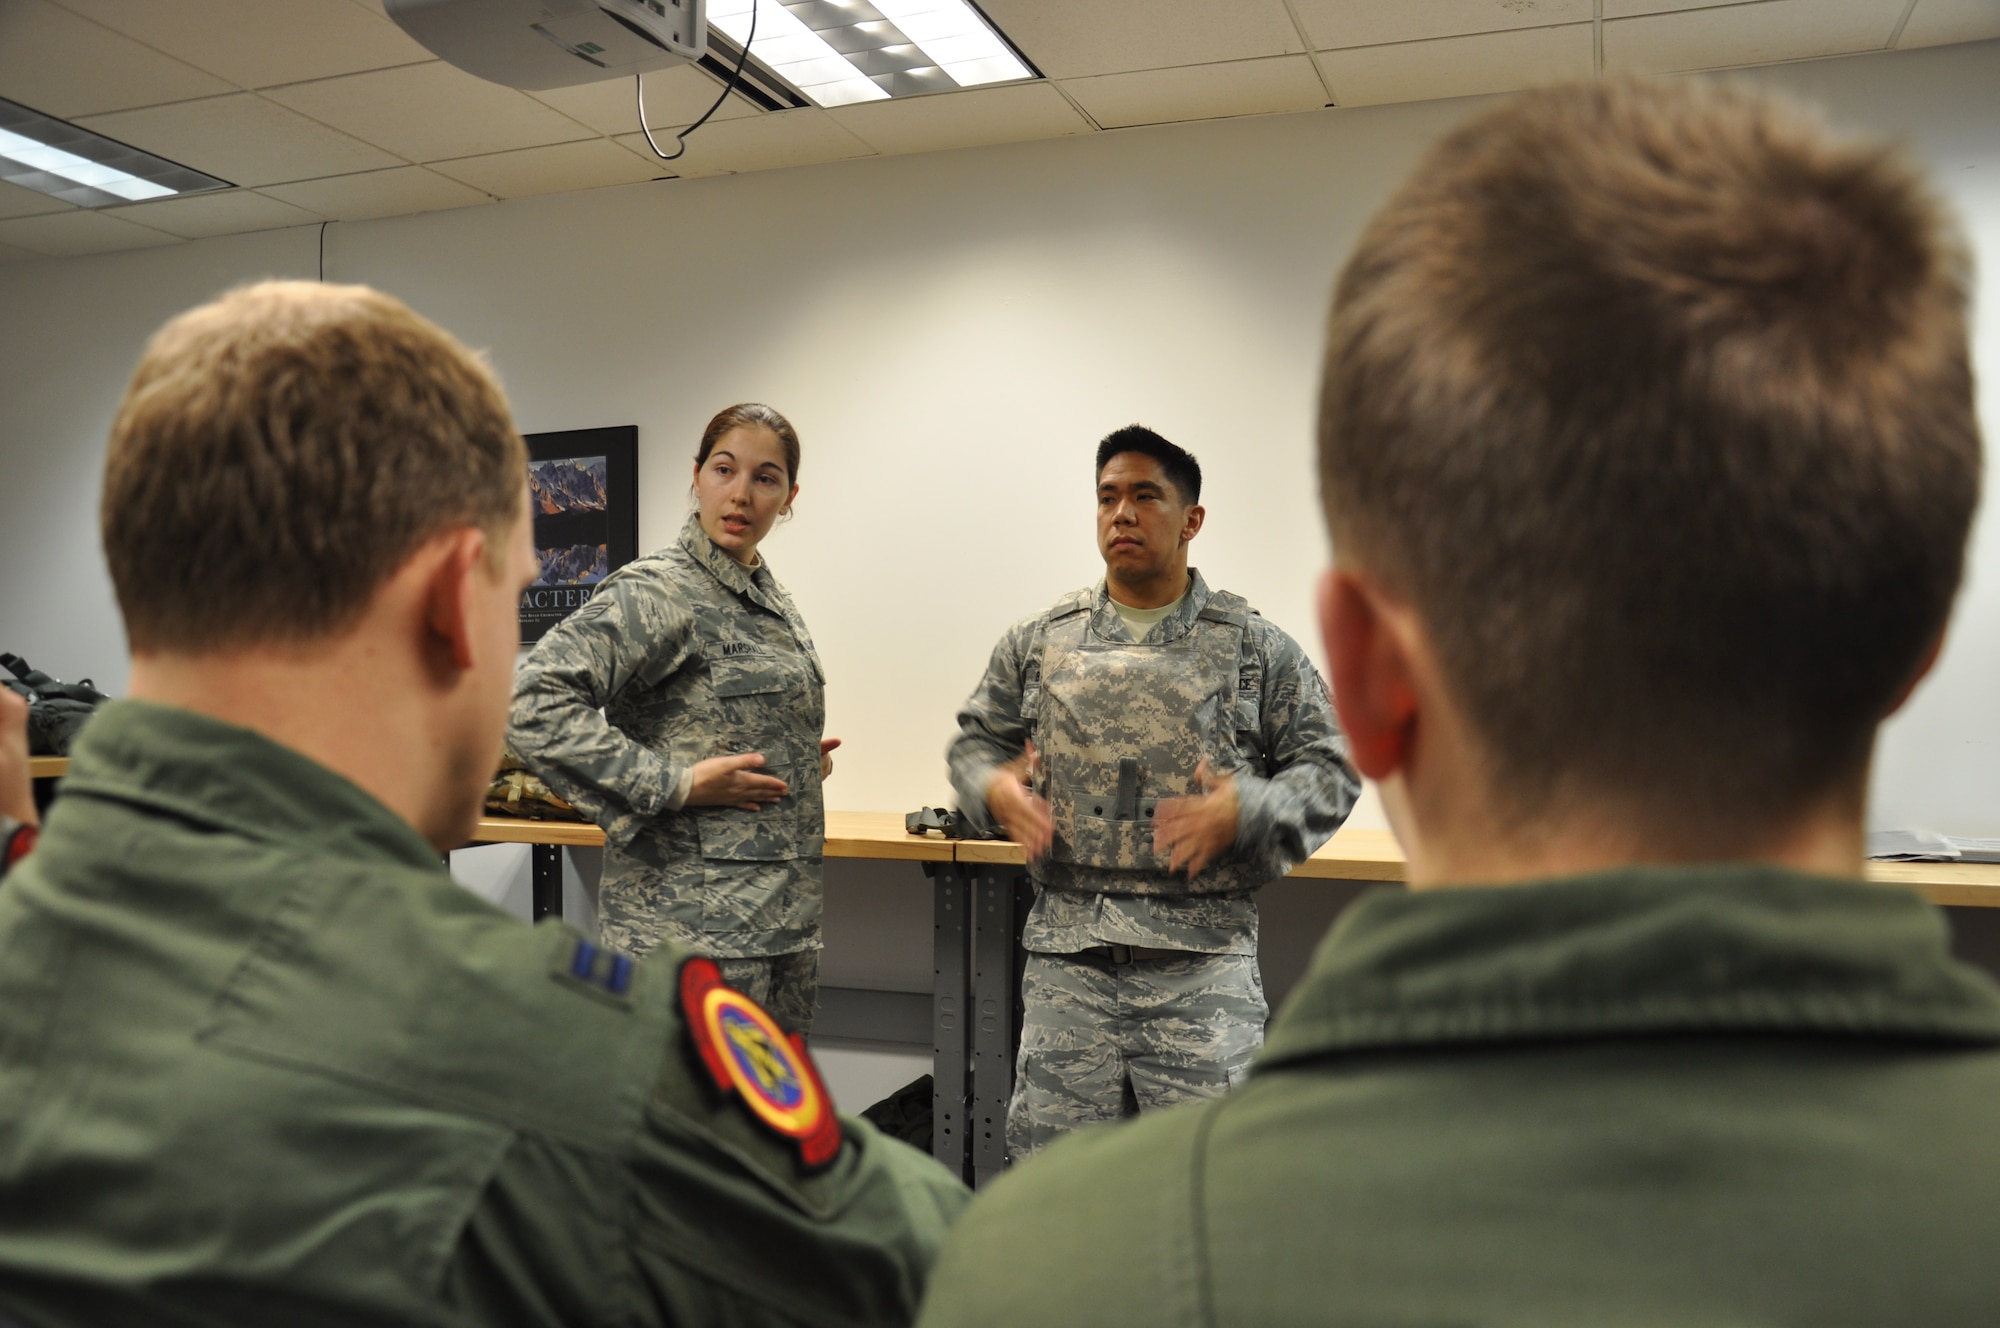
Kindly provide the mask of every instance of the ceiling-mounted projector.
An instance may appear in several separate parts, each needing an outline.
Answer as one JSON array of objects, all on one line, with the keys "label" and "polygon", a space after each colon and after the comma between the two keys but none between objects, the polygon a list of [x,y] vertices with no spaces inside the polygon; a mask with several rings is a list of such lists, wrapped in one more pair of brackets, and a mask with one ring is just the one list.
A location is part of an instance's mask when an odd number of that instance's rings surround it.
[{"label": "ceiling-mounted projector", "polygon": [[386,13],[413,38],[447,62],[489,81],[526,90],[541,90],[639,74],[702,58],[706,41],[705,0],[386,0]]}]

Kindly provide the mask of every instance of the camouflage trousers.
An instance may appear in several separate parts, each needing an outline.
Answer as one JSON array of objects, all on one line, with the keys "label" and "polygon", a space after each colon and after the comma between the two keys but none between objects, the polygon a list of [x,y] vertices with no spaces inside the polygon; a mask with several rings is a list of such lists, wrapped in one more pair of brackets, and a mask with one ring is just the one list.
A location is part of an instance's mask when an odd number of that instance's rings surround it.
[{"label": "camouflage trousers", "polygon": [[816,1011],[820,950],[813,950],[770,956],[735,958],[715,957],[725,983],[763,1006],[786,1031],[809,1035]]},{"label": "camouflage trousers", "polygon": [[1022,984],[1024,1012],[1015,1088],[1008,1108],[1007,1139],[1012,1159],[1020,1160],[1078,1126],[1112,1120],[1190,1100],[1221,1096],[1243,1079],[1253,1054],[1261,1047],[1268,1010],[1255,955],[1192,954],[1119,963],[1085,956],[1028,954]]}]

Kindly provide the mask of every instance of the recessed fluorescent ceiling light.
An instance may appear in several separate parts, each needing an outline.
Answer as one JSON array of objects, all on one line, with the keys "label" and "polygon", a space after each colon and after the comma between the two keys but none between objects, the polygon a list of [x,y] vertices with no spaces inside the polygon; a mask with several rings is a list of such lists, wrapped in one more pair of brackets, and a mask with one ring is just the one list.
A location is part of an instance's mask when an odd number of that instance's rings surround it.
[{"label": "recessed fluorescent ceiling light", "polygon": [[1037,77],[966,0],[708,0],[707,20],[740,45],[748,37],[753,2],[759,4],[754,57],[823,107]]},{"label": "recessed fluorescent ceiling light", "polygon": [[0,179],[87,208],[91,208],[234,187],[226,182],[0,98]]}]

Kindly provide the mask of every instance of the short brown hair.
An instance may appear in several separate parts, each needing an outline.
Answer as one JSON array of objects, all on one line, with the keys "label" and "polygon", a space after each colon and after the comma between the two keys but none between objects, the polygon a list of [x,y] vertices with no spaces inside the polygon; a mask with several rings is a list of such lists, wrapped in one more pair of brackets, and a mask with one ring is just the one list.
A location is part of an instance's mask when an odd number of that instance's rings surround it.
[{"label": "short brown hair", "polygon": [[154,336],[141,360],[112,427],[101,506],[102,540],[132,650],[192,653],[317,639],[351,625],[384,580],[424,541],[453,526],[476,525],[499,537],[518,521],[527,456],[500,388],[486,367],[457,341],[394,298],[364,287],[269,281],[248,286],[173,319]]},{"label": "short brown hair", "polygon": [[796,431],[786,417],[770,406],[759,403],[740,403],[726,408],[713,417],[702,433],[695,458],[697,470],[703,465],[721,438],[736,428],[761,428],[769,431],[779,439],[785,455],[789,482],[796,484],[801,458],[800,442]]},{"label": "short brown hair", "polygon": [[1585,792],[1713,826],[1750,823],[1801,809],[1864,768],[1877,726],[1943,626],[1958,584],[1982,471],[1965,326],[1968,260],[1915,173],[1885,146],[1834,143],[1805,115],[1745,93],[1693,82],[1617,82],[1531,92],[1449,134],[1368,228],[1337,282],[1325,362],[1320,425],[1321,487],[1334,542],[1412,600],[1427,626],[1449,686],[1524,811],[1552,793]]}]

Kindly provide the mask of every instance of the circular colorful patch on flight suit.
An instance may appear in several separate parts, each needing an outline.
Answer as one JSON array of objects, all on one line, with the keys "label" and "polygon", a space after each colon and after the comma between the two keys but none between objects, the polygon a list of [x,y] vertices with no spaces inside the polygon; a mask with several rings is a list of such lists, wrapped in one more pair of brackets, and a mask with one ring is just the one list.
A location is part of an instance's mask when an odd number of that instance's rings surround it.
[{"label": "circular colorful patch on flight suit", "polygon": [[841,1143],[840,1125],[819,1073],[800,1037],[787,1035],[760,1005],[723,983],[718,966],[711,959],[691,958],[682,966],[680,983],[684,1018],[694,1045],[716,1086],[726,1096],[737,1096],[764,1126],[797,1145],[801,1161],[809,1170],[827,1165],[837,1157]]}]

